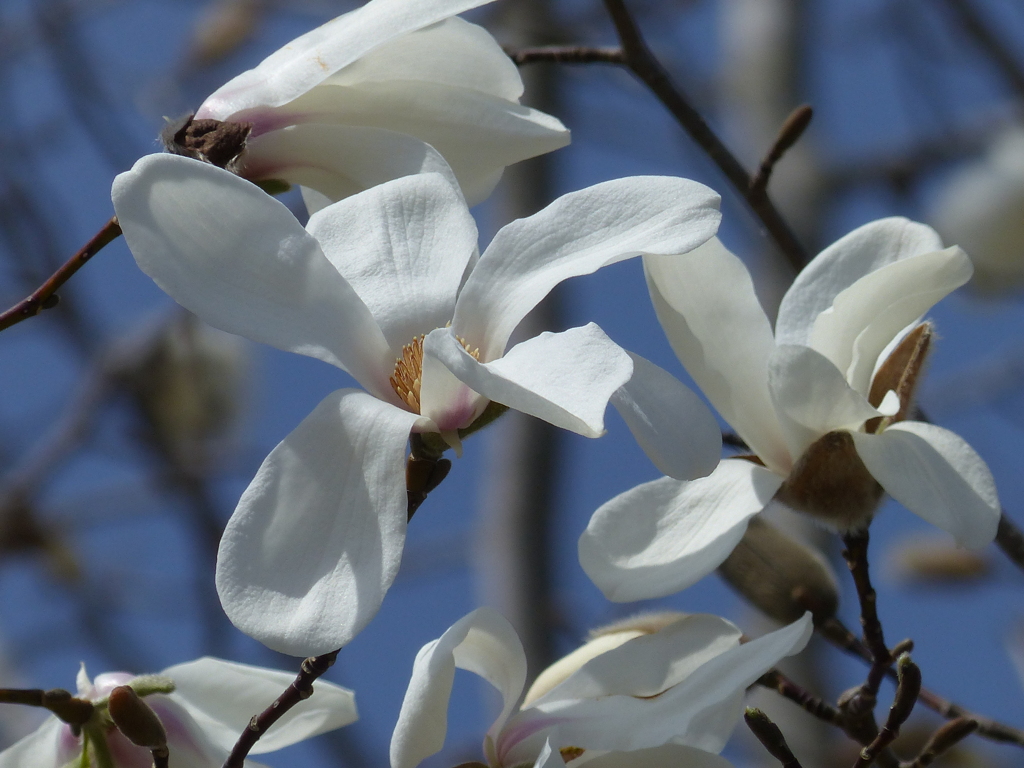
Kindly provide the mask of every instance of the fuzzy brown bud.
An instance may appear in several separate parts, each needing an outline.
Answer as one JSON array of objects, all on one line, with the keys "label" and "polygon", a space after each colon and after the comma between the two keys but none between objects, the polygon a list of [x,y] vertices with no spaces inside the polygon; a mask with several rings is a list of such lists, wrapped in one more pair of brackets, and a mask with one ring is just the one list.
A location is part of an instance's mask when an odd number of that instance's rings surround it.
[{"label": "fuzzy brown bud", "polygon": [[159,718],[149,705],[128,685],[113,688],[109,696],[108,707],[109,715],[120,732],[135,745],[151,749],[166,747],[167,741],[166,732]]}]

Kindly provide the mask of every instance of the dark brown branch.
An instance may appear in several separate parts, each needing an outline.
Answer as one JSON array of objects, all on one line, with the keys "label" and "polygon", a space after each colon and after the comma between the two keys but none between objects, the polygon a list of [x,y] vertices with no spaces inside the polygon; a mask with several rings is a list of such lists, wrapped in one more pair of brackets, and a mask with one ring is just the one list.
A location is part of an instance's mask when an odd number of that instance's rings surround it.
[{"label": "dark brown branch", "polygon": [[1013,562],[1024,571],[1024,533],[1008,515],[1003,511],[1000,518],[995,539],[995,543],[1007,556]]},{"label": "dark brown branch", "polygon": [[90,719],[94,710],[93,704],[87,700],[77,698],[64,689],[0,689],[0,703],[9,703],[46,708],[61,720],[69,724],[76,731]]},{"label": "dark brown branch", "polygon": [[623,0],[605,0],[605,4],[619,35],[628,68],[645,83],[693,139],[716,164],[739,194],[746,200],[795,271],[799,271],[808,261],[807,254],[793,232],[766,195],[751,192],[751,177],[736,158],[712,130],[704,119],[672,81],[667,71],[651,52]]},{"label": "dark brown branch", "polygon": [[843,554],[854,581],[860,604],[861,623],[863,630],[865,643],[872,656],[874,665],[891,665],[892,659],[885,641],[882,627],[877,612],[877,595],[870,581],[868,558],[869,535],[867,529],[849,533],[843,536],[845,548]]},{"label": "dark brown branch", "polygon": [[775,141],[762,161],[756,175],[750,180],[749,191],[751,195],[766,195],[769,181],[775,166],[787,151],[797,142],[809,125],[813,116],[813,110],[809,105],[805,104],[796,108],[787,118],[780,130]]},{"label": "dark brown branch", "polygon": [[23,300],[0,315],[0,332],[30,317],[37,315],[40,311],[56,306],[57,300],[56,291],[64,285],[87,261],[104,247],[120,235],[122,231],[116,217],[112,217],[87,244],[66,262],[35,291]]},{"label": "dark brown branch", "polygon": [[853,768],[866,768],[871,765],[881,752],[891,744],[899,734],[899,730],[909,717],[918,698],[921,688],[921,671],[910,659],[909,655],[903,653],[897,665],[898,683],[893,703],[885,724],[873,742],[862,749]]},{"label": "dark brown branch", "polygon": [[972,719],[958,718],[943,725],[931,736],[919,755],[913,760],[901,764],[900,768],[926,768],[939,756],[943,754],[969,735],[978,729],[978,723]]},{"label": "dark brown branch", "polygon": [[506,48],[506,52],[513,62],[519,66],[533,63],[546,62],[569,64],[604,63],[622,65],[626,63],[624,54],[621,48],[613,47],[593,47],[569,45],[555,45],[542,47]]},{"label": "dark brown branch", "polygon": [[748,727],[771,755],[781,762],[783,768],[801,768],[800,763],[793,754],[778,726],[759,709],[747,707],[744,718]]},{"label": "dark brown branch", "polygon": [[313,683],[327,671],[336,661],[340,649],[322,655],[308,658],[302,662],[298,676],[275,701],[261,713],[253,717],[245,731],[241,734],[222,768],[243,768],[245,760],[251,749],[273,724],[300,702],[310,697],[313,693]]},{"label": "dark brown branch", "polygon": [[795,683],[778,670],[773,669],[763,675],[758,679],[757,684],[775,691],[799,706],[814,717],[832,725],[842,726],[843,715],[836,708]]},{"label": "dark brown branch", "polygon": [[946,4],[959,21],[961,28],[986,55],[999,71],[1019,97],[1024,99],[1024,69],[1014,56],[1011,48],[996,36],[976,10],[969,0],[945,0]]}]

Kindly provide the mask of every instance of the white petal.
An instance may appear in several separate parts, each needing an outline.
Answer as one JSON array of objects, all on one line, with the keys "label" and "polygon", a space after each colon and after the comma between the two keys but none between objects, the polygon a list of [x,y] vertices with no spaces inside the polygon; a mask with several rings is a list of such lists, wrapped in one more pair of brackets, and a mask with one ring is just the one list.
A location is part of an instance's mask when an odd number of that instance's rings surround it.
[{"label": "white petal", "polygon": [[941,239],[930,227],[898,216],[870,222],[852,231],[820,253],[801,271],[781,302],[776,322],[775,337],[778,344],[808,344],[812,326],[818,315],[830,307],[838,294],[861,278],[884,266],[909,257],[942,249]]},{"label": "white petal", "polygon": [[[295,679],[296,672],[285,672],[207,657],[173,666],[160,673],[174,680],[177,689],[169,697],[184,707],[212,742],[228,753],[253,716],[261,712],[280,696]],[[313,697],[299,703],[274,724],[252,749],[252,754],[260,754],[283,748],[302,740],[351,723],[358,719],[353,692],[323,680],[315,682]]]},{"label": "white petal", "polygon": [[443,747],[447,724],[447,710],[456,666],[474,672],[489,682],[503,695],[503,711],[493,726],[492,731],[499,729],[521,695],[526,675],[526,658],[520,641],[508,621],[493,609],[484,607],[474,611],[455,624],[439,638],[424,646],[417,655],[412,675],[392,738],[390,756],[392,768],[414,768],[425,758],[439,751]]},{"label": "white petal", "polygon": [[732,764],[721,756],[696,748],[679,744],[667,744],[662,746],[627,752],[609,752],[585,763],[590,768],[732,768]]},{"label": "white petal", "polygon": [[452,319],[457,293],[468,261],[477,245],[477,227],[459,193],[444,177],[436,174],[419,174],[385,183],[325,208],[312,216],[307,226],[337,270],[345,278],[371,312],[396,357],[401,357],[401,348],[423,334],[447,325]]},{"label": "white petal", "polygon": [[709,659],[672,688],[653,698],[612,695],[596,699],[553,701],[547,704],[538,704],[520,714],[558,723],[552,741],[591,749],[625,751],[656,747],[670,742],[687,745],[713,752],[721,750],[742,714],[742,704],[745,688],[784,657],[797,652],[804,647],[813,629],[809,612],[801,620],[768,635],[729,649]]},{"label": "white petal", "polygon": [[664,478],[640,485],[607,502],[594,513],[578,544],[580,563],[587,574],[610,600],[624,602],[672,594],[696,582],[723,562],[743,536],[749,518],[761,511],[781,485],[783,478],[746,460],[727,459],[708,477],[688,482]]},{"label": "white petal", "polygon": [[626,352],[608,338],[596,324],[591,324],[559,333],[543,333],[517,345],[503,357],[486,364],[480,363],[470,355],[449,330],[441,329],[429,335],[424,343],[424,355],[434,357],[470,388],[488,399],[544,420],[556,426],[590,437],[600,437],[604,432],[604,411],[613,393],[629,380],[632,373],[632,362]]},{"label": "white petal", "polygon": [[361,8],[341,16],[297,38],[265,59],[255,68],[237,76],[208,97],[197,112],[197,118],[227,119],[239,111],[266,106],[280,106],[292,100],[342,68],[382,45],[406,33],[420,29],[469,9],[485,4],[488,0],[418,0],[414,4],[403,0],[374,0]]},{"label": "white petal", "polygon": [[321,654],[347,644],[376,613],[397,571],[405,538],[407,511],[404,471],[407,436],[419,417],[354,390],[339,390],[326,397],[314,411],[271,452],[242,496],[220,542],[216,580],[223,607],[236,627],[275,650],[297,656]]},{"label": "white petal", "polygon": [[856,449],[868,470],[891,496],[920,517],[953,535],[961,546],[978,549],[994,540],[1000,515],[1000,505],[992,474],[982,458],[958,435],[936,426],[919,422],[907,421],[894,424],[877,435],[853,433]]},{"label": "white petal", "polygon": [[0,768],[62,768],[73,756],[81,753],[81,747],[78,739],[72,736],[68,726],[55,717],[48,717],[39,728],[0,753]]},{"label": "white petal", "polygon": [[250,183],[212,165],[173,155],[148,155],[114,180],[112,195],[115,209],[127,242],[140,267],[177,301],[215,327],[284,349],[322,359],[349,371],[363,386],[381,397],[394,397],[387,379],[394,364],[393,356],[371,314],[287,208]]},{"label": "white petal", "polygon": [[737,432],[768,467],[781,473],[788,473],[792,462],[768,392],[768,361],[775,347],[770,324],[755,294],[751,278],[744,264],[714,237],[698,249],[681,256],[646,256],[644,265],[651,297],[660,322],[674,350],[687,371],[722,416]]},{"label": "white petal", "polygon": [[698,396],[669,373],[642,357],[628,352],[633,362],[633,374],[630,380],[612,395],[611,401],[626,422],[638,443],[660,471],[675,479],[692,479],[710,474],[718,464],[721,454],[721,434],[718,422]]},{"label": "white petal", "polygon": [[550,740],[546,740],[544,745],[540,753],[534,763],[534,768],[562,768],[565,764],[563,759],[559,751],[551,746]]},{"label": "white petal", "polygon": [[403,80],[347,85],[324,83],[275,113],[273,127],[303,122],[337,123],[381,128],[413,136],[433,146],[451,166],[470,204],[482,201],[497,182],[500,172],[506,165],[557,149],[569,143],[569,131],[556,118],[525,106],[475,90],[443,84],[413,80]]},{"label": "white petal", "polygon": [[251,180],[278,179],[315,190],[324,196],[323,201],[311,207],[307,198],[307,208],[311,214],[328,204],[394,179],[418,173],[441,173],[457,188],[458,183],[450,168],[438,152],[424,142],[411,136],[379,128],[319,123],[305,123],[266,133],[250,141],[243,156],[244,162],[241,175]]},{"label": "white petal", "polygon": [[820,353],[808,347],[793,345],[780,345],[772,356],[769,369],[769,387],[780,421],[787,430],[787,439],[792,455],[799,456],[816,440],[832,430],[857,430],[868,419],[882,415],[863,395],[851,388],[839,370]]},{"label": "white petal", "polygon": [[814,322],[810,335],[810,344],[831,360],[858,392],[867,393],[880,354],[899,332],[922,315],[942,298],[969,280],[973,271],[970,261],[960,248],[952,248],[909,257],[882,267],[858,280],[854,284],[837,294],[831,307],[820,314]]},{"label": "white petal", "polygon": [[642,254],[684,253],[698,246],[714,234],[720,220],[718,195],[698,182],[668,177],[632,177],[610,181],[561,197],[534,216],[512,222],[499,231],[471,275],[459,299],[453,329],[480,350],[485,362],[501,355],[509,337],[522,318],[560,282],[574,276],[590,274],[603,266]]}]

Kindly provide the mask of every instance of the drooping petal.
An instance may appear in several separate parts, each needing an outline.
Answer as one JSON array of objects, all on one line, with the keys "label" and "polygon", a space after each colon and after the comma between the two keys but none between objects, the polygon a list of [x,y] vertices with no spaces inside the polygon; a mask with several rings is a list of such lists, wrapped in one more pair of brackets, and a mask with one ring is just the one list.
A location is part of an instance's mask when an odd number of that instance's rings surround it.
[{"label": "drooping petal", "polygon": [[526,717],[554,725],[551,736],[553,742],[598,750],[627,751],[656,747],[668,743],[684,744],[712,752],[721,750],[741,716],[744,689],[784,657],[797,652],[807,643],[813,628],[809,612],[800,620],[775,632],[729,649],[707,660],[676,685],[657,696],[644,698],[622,695],[610,695],[595,699],[570,699],[537,704],[516,716],[516,726]]},{"label": "drooping petal", "polygon": [[404,34],[428,26],[469,9],[485,4],[488,0],[418,0],[414,4],[403,0],[373,0],[360,8],[339,17],[297,38],[265,59],[256,67],[237,76],[209,96],[197,112],[196,117],[224,120],[242,111],[263,106],[274,107],[285,104],[376,48]]},{"label": "drooping petal", "polygon": [[395,399],[387,378],[394,364],[394,357],[368,309],[324,255],[316,241],[298,223],[287,208],[250,183],[212,165],[170,154],[143,156],[131,170],[115,178],[111,197],[125,237],[139,266],[176,301],[215,327],[281,348],[321,359],[346,370],[370,391],[382,398]]},{"label": "drooping petal", "polygon": [[447,725],[447,709],[456,667],[479,674],[502,694],[503,709],[491,730],[500,729],[522,692],[526,675],[526,658],[519,639],[507,620],[491,608],[484,607],[473,611],[454,625],[439,638],[424,646],[417,655],[410,681],[391,741],[390,756],[392,768],[412,768],[443,747]]},{"label": "drooping petal", "polygon": [[544,420],[556,426],[590,437],[600,437],[604,432],[604,412],[612,394],[629,380],[633,367],[628,354],[617,345],[594,323],[559,333],[543,333],[517,345],[503,357],[485,364],[470,355],[449,329],[440,329],[429,334],[424,344],[424,354],[435,358],[470,388],[488,399]]},{"label": "drooping petal", "polygon": [[511,333],[523,318],[558,283],[570,277],[592,273],[601,267],[642,254],[686,253],[713,236],[720,220],[718,195],[705,186],[689,180],[667,177],[630,177],[607,182],[563,196],[533,216],[512,222],[500,230],[482,256],[460,295],[453,324],[454,331],[481,350],[481,360],[488,361],[501,355]]},{"label": "drooping petal", "polygon": [[717,421],[697,395],[666,371],[638,355],[628,353],[633,362],[633,374],[630,380],[612,395],[611,401],[626,422],[638,443],[659,470],[670,477],[686,480],[709,475],[718,464],[721,454],[721,433]]},{"label": "drooping petal", "polygon": [[[251,718],[269,706],[295,680],[295,672],[285,672],[207,657],[170,667],[161,673],[175,681],[176,689],[169,697],[182,706],[196,722],[209,740],[228,753],[247,726]],[[315,682],[314,696],[301,702],[286,713],[265,733],[251,750],[251,754],[260,754],[280,749],[310,737],[351,723],[358,719],[353,692],[323,680]]]},{"label": "drooping petal", "polygon": [[781,423],[786,430],[787,440],[792,455],[801,456],[810,444],[828,432],[845,429],[856,430],[868,419],[882,415],[880,411],[871,406],[865,396],[851,388],[841,372],[824,356],[810,347],[794,345],[780,345],[772,356],[769,367],[769,389]]},{"label": "drooping petal", "polygon": [[722,416],[770,468],[786,474],[793,463],[768,393],[768,361],[775,347],[770,324],[756,296],[751,278],[744,264],[714,237],[702,246],[683,256],[646,256],[644,265],[651,297],[660,322],[674,350],[687,371]]},{"label": "drooping petal", "polygon": [[831,307],[815,318],[809,338],[810,345],[830,359],[858,392],[867,395],[879,356],[903,328],[912,323],[941,299],[970,279],[973,269],[970,261],[961,249],[955,246],[947,249],[908,257],[871,272],[837,294]]},{"label": "drooping petal", "polygon": [[590,768],[732,768],[732,764],[721,756],[697,748],[679,744],[667,744],[663,746],[625,752],[609,752],[585,763]]},{"label": "drooping petal", "polygon": [[456,188],[458,183],[450,168],[438,152],[424,142],[411,136],[379,128],[319,123],[304,123],[266,133],[249,141],[243,159],[242,176],[252,180],[277,179],[318,191],[323,197],[319,204],[311,206],[307,197],[307,209],[312,214],[329,204],[388,181],[413,174],[426,173],[439,173],[447,177]]},{"label": "drooping petal", "polygon": [[414,338],[448,324],[454,312],[456,297],[466,265],[477,244],[477,227],[459,193],[442,175],[421,173],[385,183],[323,209],[311,217],[306,229],[320,244],[324,253],[369,309],[394,353],[390,364]]},{"label": "drooping petal", "polygon": [[222,536],[217,565],[217,587],[223,607],[236,627],[275,650],[297,656],[321,654],[347,644],[376,613],[399,567],[406,529],[407,501],[404,480],[405,448],[409,432],[419,418],[356,390],[340,390],[327,396],[314,411],[272,451],[243,495]]},{"label": "drooping petal", "polygon": [[837,295],[863,277],[884,266],[906,258],[943,249],[941,239],[930,227],[901,217],[892,217],[870,222],[852,231],[818,254],[799,274],[781,302],[776,322],[775,337],[778,344],[808,344],[812,327],[818,315],[829,308]]},{"label": "drooping petal", "polygon": [[975,549],[985,546],[994,539],[1000,515],[1000,505],[992,474],[982,458],[959,435],[934,425],[911,421],[895,423],[877,435],[853,432],[856,449],[868,470],[891,496],[912,512],[954,536],[960,545]]},{"label": "drooping petal", "polygon": [[55,717],[48,717],[39,728],[0,753],[0,768],[63,768],[72,757],[82,751],[79,740],[70,734],[70,727]]},{"label": "drooping petal", "polygon": [[640,485],[607,502],[594,513],[578,544],[580,563],[586,573],[610,600],[622,602],[668,595],[687,587],[712,571],[728,556],[745,533],[747,520],[765,507],[784,479],[766,469],[745,460],[727,459],[708,477],[688,482],[664,478]]}]

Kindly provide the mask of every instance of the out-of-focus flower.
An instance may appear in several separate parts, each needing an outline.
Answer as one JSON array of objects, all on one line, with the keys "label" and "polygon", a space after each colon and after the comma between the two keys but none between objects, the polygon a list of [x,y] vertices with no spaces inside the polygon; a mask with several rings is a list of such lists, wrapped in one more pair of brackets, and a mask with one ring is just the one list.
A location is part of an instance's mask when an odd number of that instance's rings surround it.
[{"label": "out-of-focus flower", "polygon": [[458,191],[441,175],[423,174],[397,179],[322,209],[304,230],[284,206],[249,183],[211,165],[171,155],[151,155],[115,181],[112,198],[126,238],[141,268],[177,301],[214,326],[331,363],[351,374],[367,391],[344,389],[329,395],[266,459],[227,525],[219,555],[217,581],[223,605],[236,626],[278,651],[302,655],[323,653],[343,645],[374,616],[398,569],[406,529],[405,447],[411,431],[459,449],[462,435],[478,427],[492,401],[589,437],[601,436],[606,403],[612,398],[642,445],[664,473],[694,478],[713,470],[721,450],[717,424],[698,397],[651,363],[627,354],[594,325],[536,336],[505,351],[510,335],[523,317],[560,281],[639,254],[686,252],[706,241],[718,229],[718,195],[694,181],[662,177],[624,178],[564,196],[538,214],[506,225],[478,258],[476,225]]},{"label": "out-of-focus flower", "polygon": [[999,135],[985,155],[956,172],[948,179],[930,207],[928,218],[946,241],[959,243],[969,255],[975,268],[972,285],[982,290],[996,292],[1019,288],[1024,282],[1024,128],[1015,127]]},{"label": "out-of-focus flower", "polygon": [[958,435],[937,426],[905,419],[931,337],[930,325],[919,323],[920,314],[971,277],[971,263],[958,247],[944,249],[933,229],[895,217],[864,225],[823,251],[799,275],[781,303],[774,335],[745,266],[716,239],[677,260],[653,255],[644,259],[652,301],[673,349],[714,406],[752,450],[753,456],[725,459],[709,477],[686,483],[665,477],[625,492],[596,511],[579,543],[580,560],[587,573],[610,599],[624,601],[670,594],[696,581],[722,563],[743,536],[748,520],[774,498],[842,530],[863,527],[873,515],[884,491],[922,518],[953,534],[961,545],[978,549],[994,539],[1001,508],[988,466]]},{"label": "out-of-focus flower", "polygon": [[[206,657],[168,668],[157,675],[136,676],[126,673],[104,673],[90,681],[83,664],[77,678],[77,698],[93,703],[92,714],[76,736],[71,726],[55,717],[48,718],[40,728],[0,754],[0,768],[65,768],[70,765],[92,768],[149,768],[153,763],[150,749],[135,745],[116,728],[107,709],[111,692],[119,686],[130,686],[158,716],[166,733],[171,768],[220,768],[253,716],[268,707],[294,679],[294,674]],[[352,692],[327,682],[317,682],[315,695],[287,712],[252,748],[253,755],[280,749],[316,735],[354,722],[358,717]]]},{"label": "out-of-focus flower", "polygon": [[520,642],[510,624],[493,609],[480,608],[464,618],[419,651],[391,744],[391,768],[413,768],[443,747],[446,731],[446,712],[456,667],[472,671],[492,684],[502,695],[503,709],[484,737],[483,751],[490,768],[510,768],[523,765],[552,766],[587,763],[596,766],[693,766],[701,768],[727,768],[728,762],[718,756],[742,714],[745,688],[782,658],[802,650],[812,630],[810,616],[763,637],[741,644],[741,632],[728,621],[711,615],[690,615],[652,633],[626,629],[595,640],[599,647],[574,654],[573,672],[517,710],[526,680],[526,658]]},{"label": "out-of-focus flower", "polygon": [[984,551],[978,552],[955,547],[947,540],[934,536],[918,535],[900,542],[889,553],[889,571],[896,579],[917,585],[944,588],[956,585],[973,585],[992,574],[993,563]]},{"label": "out-of-focus flower", "polygon": [[229,168],[252,181],[278,180],[304,186],[310,211],[384,181],[418,172],[454,173],[470,206],[489,196],[506,165],[562,147],[569,142],[569,133],[556,118],[518,104],[524,88],[516,67],[486,30],[454,16],[491,0],[375,0],[296,39],[209,95],[191,120],[166,132],[167,148]]}]

